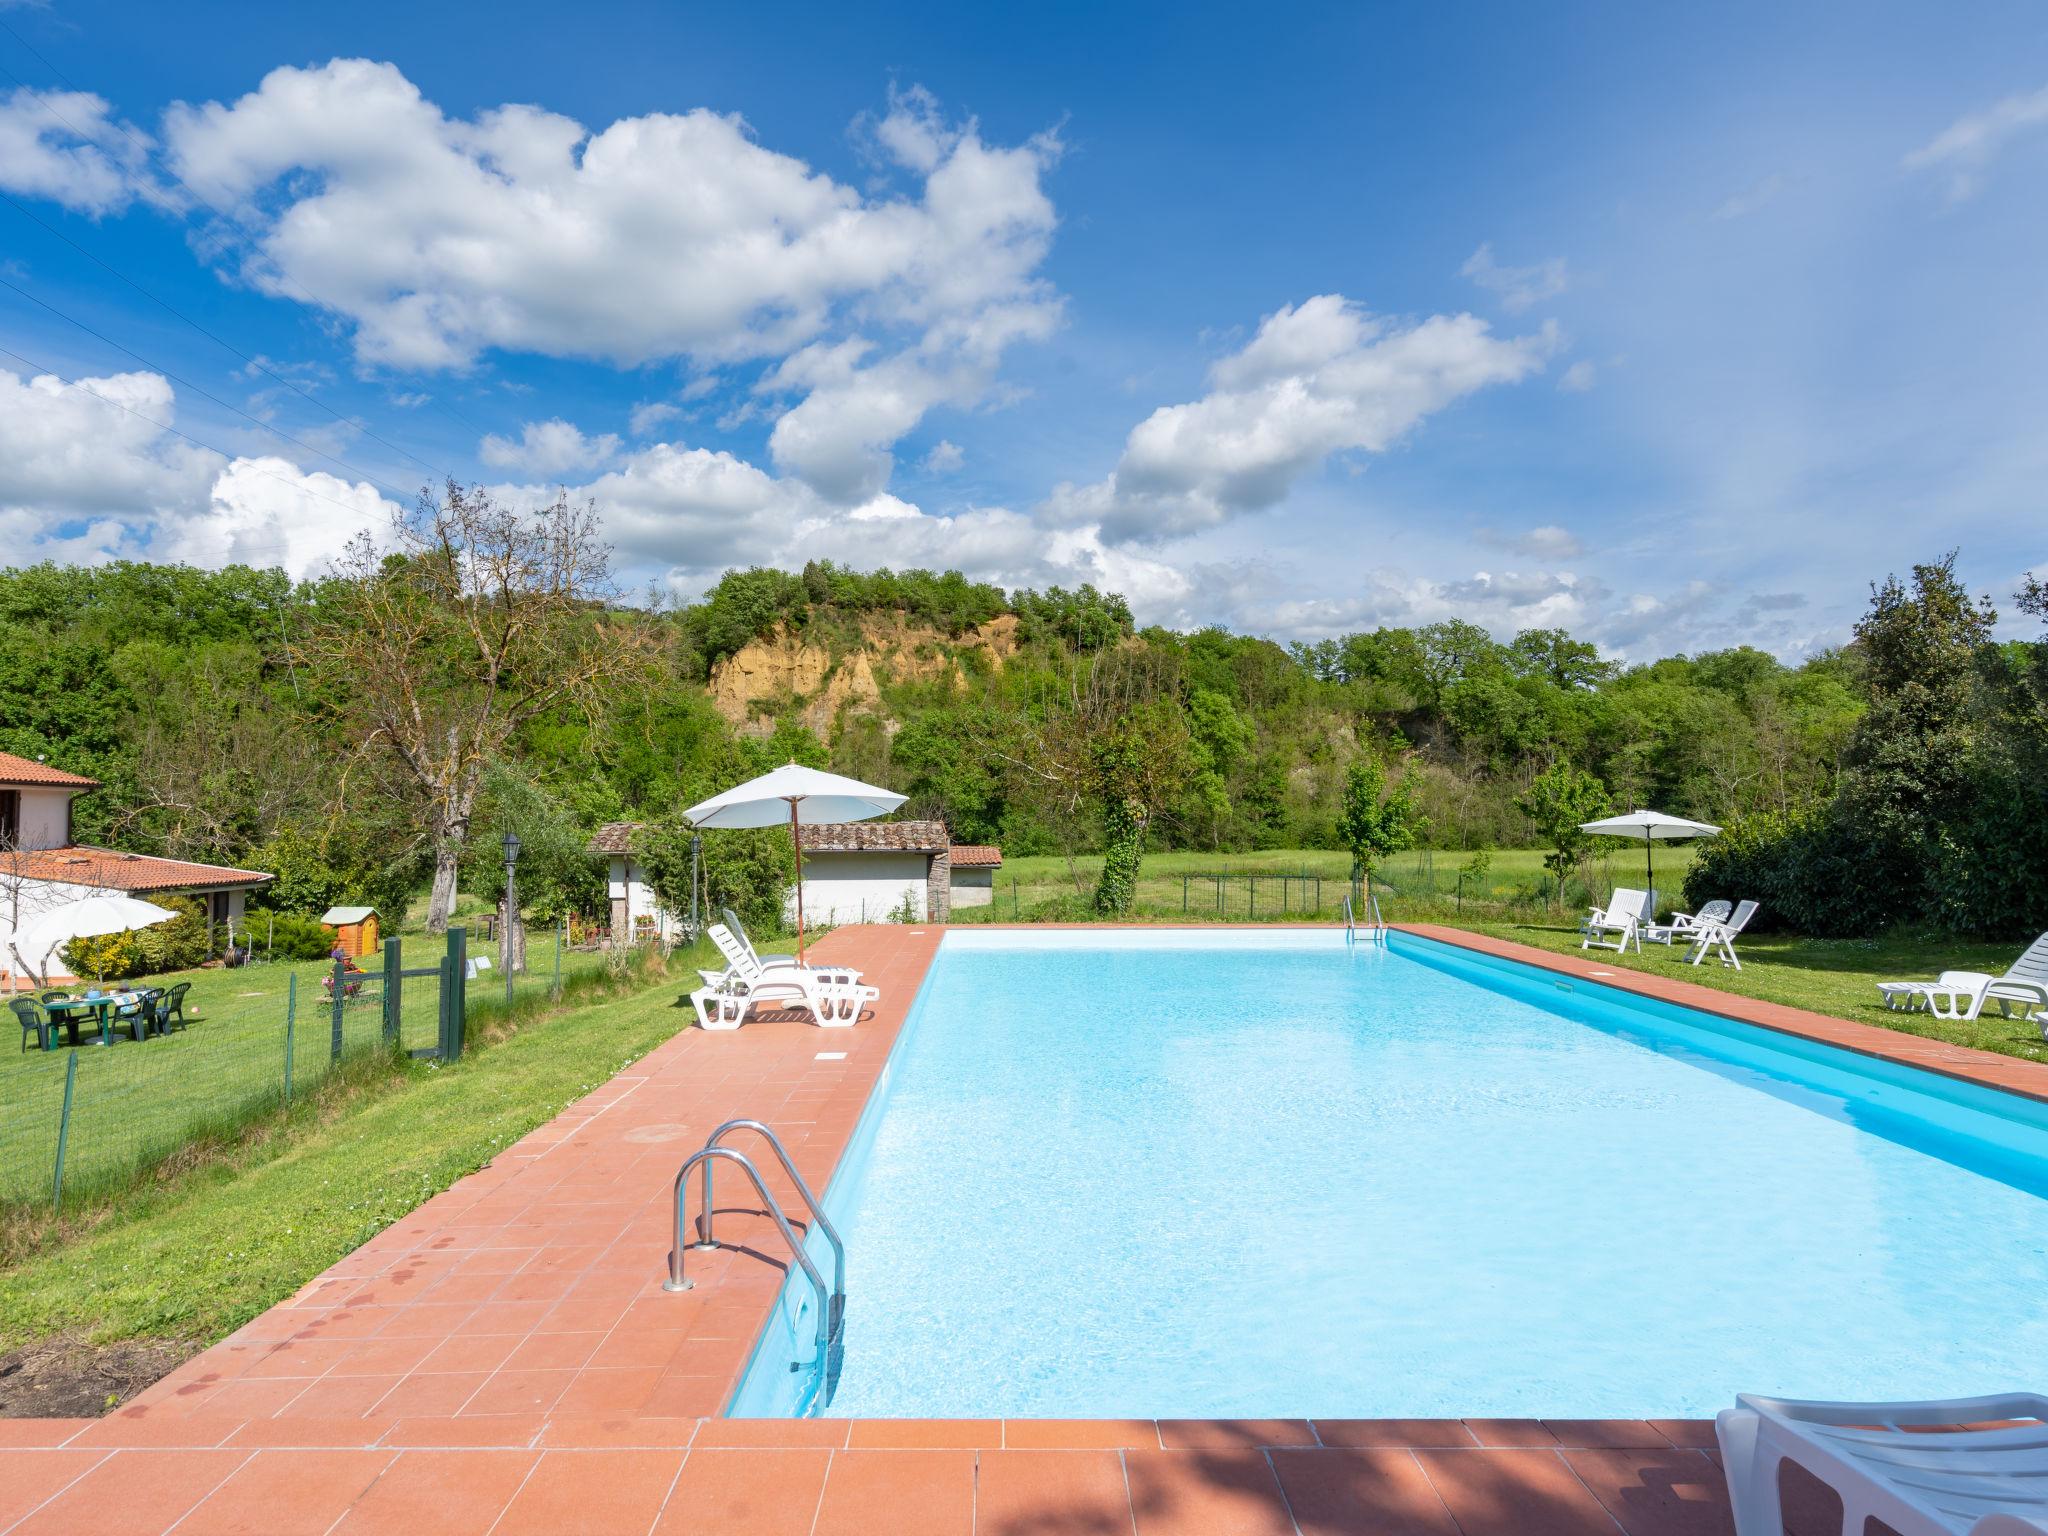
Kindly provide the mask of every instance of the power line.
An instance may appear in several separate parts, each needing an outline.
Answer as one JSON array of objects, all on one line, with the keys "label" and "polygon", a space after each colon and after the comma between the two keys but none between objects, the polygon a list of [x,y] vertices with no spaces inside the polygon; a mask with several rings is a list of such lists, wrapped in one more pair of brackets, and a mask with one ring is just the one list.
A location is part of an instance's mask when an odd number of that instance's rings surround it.
[{"label": "power line", "polygon": [[[79,244],[39,219],[34,219],[37,223],[62,239],[109,271],[207,336],[254,366],[263,366],[187,317]],[[261,251],[260,239],[257,234],[165,166],[165,174],[197,203],[239,234],[256,250]],[[4,73],[33,98],[46,112],[78,137],[100,149],[102,153],[117,159],[97,137],[74,124],[51,105],[45,96],[12,71],[0,64],[0,73]],[[4,19],[0,17],[0,27],[68,89],[79,94],[86,94],[57,68]],[[276,268],[276,274],[283,284],[297,291],[305,302],[341,314],[347,313],[345,307],[316,295],[280,268]],[[147,157],[152,151],[152,145],[116,117],[108,119],[112,125],[126,137]],[[483,429],[440,400],[437,395],[429,399],[439,410],[470,430],[482,434]],[[454,478],[445,471],[416,457],[397,445],[386,443],[387,446],[446,478]],[[305,391],[299,390],[311,401],[332,412],[332,408]],[[297,384],[272,373],[281,384],[298,390]]]},{"label": "power line", "polygon": [[[4,346],[0,346],[0,356],[9,357],[35,374],[50,376],[64,386],[75,389],[179,439],[231,461],[241,458],[154,418],[120,401],[100,393],[81,381],[68,378],[57,370],[46,367]],[[247,466],[255,472],[289,487],[301,494],[324,501],[358,517],[362,515],[363,509],[313,489],[300,480],[292,480],[251,463]],[[251,550],[264,553],[290,553],[290,545],[250,545]]]},{"label": "power line", "polygon": [[33,223],[64,242],[122,282],[253,368],[278,382],[340,421],[357,428],[366,436],[419,465],[431,473],[448,478],[446,471],[371,431],[263,363],[233,345],[126,275],[62,231],[39,217],[8,193],[0,190],[0,198]]},{"label": "power line", "polygon": [[367,470],[290,433],[225,400],[140,353],[120,343],[4,276],[0,276],[0,286],[13,291],[139,363],[260,428],[312,454],[325,459],[401,501],[406,495]]}]

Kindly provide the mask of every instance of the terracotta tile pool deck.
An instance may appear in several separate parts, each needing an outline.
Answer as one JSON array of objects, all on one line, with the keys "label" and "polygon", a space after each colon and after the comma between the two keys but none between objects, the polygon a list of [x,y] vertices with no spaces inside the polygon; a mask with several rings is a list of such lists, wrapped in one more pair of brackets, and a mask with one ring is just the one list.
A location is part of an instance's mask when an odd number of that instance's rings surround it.
[{"label": "terracotta tile pool deck", "polygon": [[[1444,1536],[1721,1536],[1731,1530],[1710,1424],[1694,1421],[1363,1421],[729,1420],[717,1418],[783,1277],[773,1229],[730,1174],[720,1183],[719,1252],[688,1256],[693,1291],[662,1292],[676,1167],[721,1120],[747,1115],[778,1127],[807,1180],[821,1189],[850,1137],[944,930],[843,928],[816,946],[820,957],[864,968],[883,1000],[851,1031],[770,1018],[726,1034],[687,1029],[105,1420],[0,1420],[0,1536],[52,1533],[306,1536],[718,1533],[998,1533],[1021,1536],[1187,1533],[1440,1533]],[[2048,1100],[2048,1068],[1633,972],[1600,978],[1624,989]],[[1414,932],[1583,978],[1611,968],[1458,931],[1417,926]],[[1834,1529],[1824,1497],[1794,1500],[1794,1531]]]}]

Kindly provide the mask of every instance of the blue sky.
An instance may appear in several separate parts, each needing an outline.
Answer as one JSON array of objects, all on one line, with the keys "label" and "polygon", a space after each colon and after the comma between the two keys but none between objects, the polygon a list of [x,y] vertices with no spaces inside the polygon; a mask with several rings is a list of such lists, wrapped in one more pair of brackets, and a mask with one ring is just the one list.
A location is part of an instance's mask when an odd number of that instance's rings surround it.
[{"label": "blue sky", "polygon": [[1143,618],[1297,637],[1461,615],[1498,631],[1559,622],[1629,657],[1750,641],[1792,656],[1844,637],[1873,578],[1960,546],[1967,578],[2000,600],[2048,559],[2047,311],[2039,283],[2048,179],[2048,17],[2030,5],[1947,7],[951,7],[496,6],[180,7],[0,2],[0,511],[4,557],[247,559],[309,573],[431,475],[597,497],[628,579],[693,595],[733,562],[955,565],[1008,585],[1095,582],[1127,591]]}]

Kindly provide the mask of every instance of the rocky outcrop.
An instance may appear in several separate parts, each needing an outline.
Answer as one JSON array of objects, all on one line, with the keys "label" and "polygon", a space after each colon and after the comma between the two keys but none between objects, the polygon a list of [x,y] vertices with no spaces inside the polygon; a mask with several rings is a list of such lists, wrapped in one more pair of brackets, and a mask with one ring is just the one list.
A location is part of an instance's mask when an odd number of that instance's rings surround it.
[{"label": "rocky outcrop", "polygon": [[777,719],[793,716],[821,739],[828,739],[843,709],[884,713],[882,691],[885,682],[949,680],[956,687],[965,685],[964,654],[979,651],[998,669],[1016,652],[1018,621],[1013,615],[1003,615],[956,637],[893,615],[863,615],[854,636],[826,638],[823,624],[797,631],[778,629],[715,663],[708,683],[713,704],[742,733],[769,735]]}]

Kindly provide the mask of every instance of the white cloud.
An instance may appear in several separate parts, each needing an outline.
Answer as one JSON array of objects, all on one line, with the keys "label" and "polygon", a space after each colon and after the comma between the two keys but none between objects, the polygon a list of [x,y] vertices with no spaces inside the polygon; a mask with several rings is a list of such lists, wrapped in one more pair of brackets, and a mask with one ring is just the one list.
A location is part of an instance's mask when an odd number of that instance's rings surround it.
[{"label": "white cloud", "polygon": [[1560,376],[1558,386],[1560,391],[1571,393],[1582,393],[1591,390],[1596,382],[1597,368],[1593,362],[1582,359],[1571,364]]},{"label": "white cloud", "polygon": [[928,474],[939,475],[950,474],[960,469],[964,463],[965,455],[960,446],[948,440],[942,439],[929,450],[921,462],[922,469]]},{"label": "white cloud", "polygon": [[1339,295],[1322,295],[1268,315],[1246,347],[1211,367],[1212,391],[1195,402],[1159,408],[1132,430],[1113,475],[1091,486],[1057,486],[1044,511],[1058,523],[1098,526],[1110,542],[1185,534],[1279,502],[1299,477],[1337,452],[1384,452],[1428,416],[1488,384],[1514,382],[1540,369],[1556,343],[1554,332],[1503,340],[1472,315],[1438,316],[1405,327],[1375,316]]},{"label": "white cloud", "polygon": [[1010,148],[984,144],[971,123],[938,136],[928,95],[900,96],[879,130],[923,178],[915,197],[868,197],[755,140],[742,119],[704,110],[623,118],[599,130],[532,106],[510,105],[451,119],[390,64],[340,58],[318,68],[278,68],[238,102],[173,107],[164,130],[177,173],[212,199],[232,201],[265,232],[249,277],[270,293],[317,292],[353,321],[362,359],[412,368],[463,367],[489,347],[637,363],[678,355],[716,359],[777,355],[824,334],[841,306],[856,301],[876,320],[921,326],[1031,294],[1055,219],[1040,182],[1058,152],[1048,137]]},{"label": "white cloud", "polygon": [[1560,257],[1548,259],[1530,266],[1516,267],[1501,266],[1495,260],[1490,243],[1482,243],[1460,269],[1460,274],[1498,297],[1503,310],[1515,314],[1565,292],[1569,286],[1566,262]]},{"label": "white cloud", "polygon": [[110,105],[99,96],[81,92],[33,92],[24,86],[0,97],[0,189],[56,202],[71,210],[96,216],[123,210],[138,196],[159,197],[145,170],[147,139],[115,122]]},{"label": "white cloud", "polygon": [[1934,170],[1947,174],[1950,196],[1960,201],[1974,195],[1989,164],[2009,142],[2028,131],[2048,127],[2048,85],[2036,91],[2009,96],[1986,109],[1962,116],[1928,142],[1904,156],[1902,166],[1909,171]]},{"label": "white cloud", "polygon": [[281,457],[228,458],[163,431],[175,421],[175,396],[169,381],[154,373],[132,373],[65,384],[50,375],[28,379],[0,370],[0,545],[9,557],[86,562],[121,557],[220,565],[237,561],[283,567],[297,577],[316,573],[360,528],[384,524],[395,509],[373,487],[303,470]]},{"label": "white cloud", "polygon": [[301,579],[325,571],[359,532],[386,530],[398,509],[367,483],[353,483],[323,472],[308,472],[279,457],[234,459],[213,482],[204,510],[162,521],[150,544],[151,558],[212,566],[236,563],[281,567]]},{"label": "white cloud", "polygon": [[587,438],[575,425],[559,417],[545,421],[524,423],[520,439],[516,441],[494,434],[485,436],[479,446],[479,457],[494,468],[552,477],[575,471],[588,471],[614,456],[622,445],[619,436],[609,433]]},{"label": "white cloud", "polygon": [[629,417],[629,432],[633,437],[638,438],[649,436],[663,425],[681,415],[681,408],[674,403],[662,401],[640,402],[633,407]]},{"label": "white cloud", "polygon": [[1786,188],[1786,179],[1781,173],[1771,173],[1755,183],[1732,194],[1716,207],[1711,216],[1715,221],[1725,221],[1744,217],[1759,210],[1774,200]]},{"label": "white cloud", "polygon": [[86,378],[67,384],[50,375],[26,378],[0,368],[0,507],[38,510],[54,521],[144,513],[161,506],[191,504],[202,495],[226,461],[219,455],[183,442],[160,429],[175,422],[175,391],[160,374],[141,372]]},{"label": "white cloud", "polygon": [[1584,543],[1568,530],[1558,525],[1542,525],[1518,534],[1508,534],[1489,529],[1480,530],[1480,539],[1490,545],[1532,558],[1553,561],[1574,559],[1584,553]]}]

